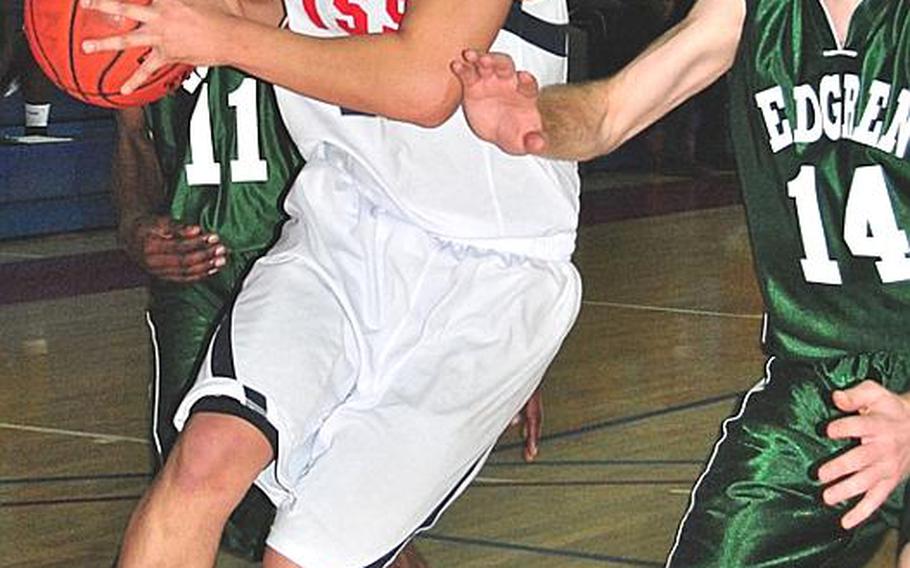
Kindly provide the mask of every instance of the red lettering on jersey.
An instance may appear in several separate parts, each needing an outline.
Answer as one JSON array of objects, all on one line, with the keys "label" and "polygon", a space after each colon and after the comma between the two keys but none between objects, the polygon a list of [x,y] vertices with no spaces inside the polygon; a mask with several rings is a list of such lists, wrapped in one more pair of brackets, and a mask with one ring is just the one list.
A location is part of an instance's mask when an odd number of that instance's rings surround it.
[{"label": "red lettering on jersey", "polygon": [[350,0],[334,0],[335,6],[342,15],[349,16],[349,19],[336,19],[336,22],[340,28],[352,35],[358,35],[367,34],[369,31],[367,15],[360,6],[351,3]]},{"label": "red lettering on jersey", "polygon": [[386,0],[386,9],[388,14],[392,20],[396,30],[403,18],[407,4],[407,0]]},{"label": "red lettering on jersey", "polygon": [[[397,31],[404,17],[409,0],[329,0],[332,6],[326,6],[324,0],[301,0],[306,14],[313,25],[324,30],[339,30],[351,35],[357,35],[381,32],[385,33]],[[379,8],[379,12],[368,12],[365,8]]]},{"label": "red lettering on jersey", "polygon": [[318,27],[323,29],[327,29],[327,27],[321,18],[318,12],[316,5],[316,0],[303,0],[303,4],[306,12],[312,22]]}]

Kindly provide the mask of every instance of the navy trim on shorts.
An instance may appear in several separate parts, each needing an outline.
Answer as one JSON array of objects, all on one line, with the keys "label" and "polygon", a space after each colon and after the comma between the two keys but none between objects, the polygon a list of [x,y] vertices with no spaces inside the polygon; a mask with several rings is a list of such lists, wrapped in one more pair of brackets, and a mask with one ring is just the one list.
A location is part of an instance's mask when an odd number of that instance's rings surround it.
[{"label": "navy trim on shorts", "polygon": [[484,461],[489,454],[485,452],[484,457],[480,458],[470,467],[462,478],[455,485],[434,510],[415,530],[407,539],[381,558],[364,568],[383,568],[397,556],[417,534],[429,529],[435,524],[442,513],[445,509],[454,499],[456,494],[463,488],[464,484],[472,478],[475,474],[475,470],[481,461]]},{"label": "navy trim on shorts", "polygon": [[267,402],[265,396],[257,391],[249,387],[244,385],[244,393],[247,399],[247,406],[258,412],[264,416],[267,415]]},{"label": "navy trim on shorts", "polygon": [[237,379],[233,356],[231,337],[231,327],[232,313],[229,309],[225,314],[216,332],[212,347],[211,368],[213,376]]},{"label": "navy trim on shorts", "polygon": [[[278,456],[278,433],[274,426],[268,422],[267,418],[255,409],[244,405],[234,398],[226,396],[205,396],[196,401],[190,411],[190,415],[200,412],[212,412],[234,416],[246,421],[258,429],[267,439],[272,448],[274,456]],[[244,391],[251,391],[264,399],[260,393],[246,387]]]},{"label": "navy trim on shorts", "polygon": [[568,56],[568,33],[567,26],[547,22],[523,11],[521,7],[521,2],[513,2],[503,28],[530,43],[555,55],[564,57]]},{"label": "navy trim on shorts", "polygon": [[372,117],[376,117],[376,114],[356,110],[341,106],[339,108],[342,116],[355,116]]}]

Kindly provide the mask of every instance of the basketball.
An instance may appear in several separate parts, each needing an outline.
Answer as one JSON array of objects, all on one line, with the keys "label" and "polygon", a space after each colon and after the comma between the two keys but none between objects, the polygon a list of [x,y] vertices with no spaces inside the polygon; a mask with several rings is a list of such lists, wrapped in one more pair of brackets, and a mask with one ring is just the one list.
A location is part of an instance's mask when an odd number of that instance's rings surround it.
[{"label": "basketball", "polygon": [[[73,97],[90,104],[111,108],[118,108],[143,105],[157,100],[178,87],[193,67],[177,63],[163,67],[128,96],[120,93],[121,86],[140,65],[150,48],[141,47],[120,51],[110,51],[85,54],[80,46],[84,40],[123,34],[138,27],[137,23],[127,19],[117,19],[97,11],[81,9],[78,0],[26,0],[24,6],[25,31],[31,51],[42,70],[57,86]],[[133,3],[149,4],[150,0],[128,0]]]}]

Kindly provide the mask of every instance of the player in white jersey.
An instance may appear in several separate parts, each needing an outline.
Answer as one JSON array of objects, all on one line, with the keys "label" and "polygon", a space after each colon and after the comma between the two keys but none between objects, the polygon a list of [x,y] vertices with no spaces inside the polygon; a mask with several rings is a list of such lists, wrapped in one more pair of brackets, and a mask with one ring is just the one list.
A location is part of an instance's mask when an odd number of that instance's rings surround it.
[{"label": "player in white jersey", "polygon": [[[566,258],[573,248],[578,209],[575,163],[514,158],[476,141],[459,113],[432,130],[405,122],[353,113],[283,89],[278,97],[293,137],[307,157],[327,142],[356,159],[377,186],[370,199],[438,236],[502,250],[510,249],[539,256]],[[566,5],[561,1],[514,3],[492,48],[517,55],[526,66],[540,71],[543,84],[565,82],[565,32],[550,22],[566,22]],[[347,33],[348,19],[331,1],[308,0],[289,4],[290,25],[294,30],[311,35],[335,36]],[[382,13],[376,26],[394,27],[395,17]],[[529,187],[537,188],[533,199],[528,198]],[[388,2],[383,5],[397,6],[404,2]]]},{"label": "player in white jersey", "polygon": [[143,24],[130,35],[87,42],[86,51],[152,45],[147,61],[126,90],[169,61],[238,67],[286,88],[279,96],[282,114],[307,163],[284,205],[291,218],[274,248],[255,265],[215,336],[198,380],[177,414],[182,433],[163,471],[133,515],[123,546],[122,566],[211,566],[215,540],[228,511],[254,480],[278,506],[265,566],[346,567],[383,566],[418,529],[431,523],[477,472],[496,439],[533,391],[575,319],[580,301],[580,280],[571,262],[578,208],[578,185],[573,163],[511,157],[473,137],[457,108],[461,91],[447,64],[466,47],[495,48],[510,53],[548,82],[564,81],[566,70],[565,0],[459,2],[448,0],[390,0],[303,0],[288,3],[291,33],[252,21],[276,23],[284,16],[281,4],[267,0],[235,3],[234,13],[167,0],[141,6],[110,0],[83,0],[83,5],[137,20]]}]

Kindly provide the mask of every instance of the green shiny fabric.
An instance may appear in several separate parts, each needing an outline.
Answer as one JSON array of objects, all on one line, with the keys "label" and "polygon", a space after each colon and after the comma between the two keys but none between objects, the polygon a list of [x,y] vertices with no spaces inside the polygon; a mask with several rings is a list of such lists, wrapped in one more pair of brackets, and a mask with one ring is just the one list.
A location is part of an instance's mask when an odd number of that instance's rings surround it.
[{"label": "green shiny fabric", "polygon": [[842,415],[831,405],[832,390],[848,388],[866,377],[880,382],[890,390],[898,392],[910,391],[910,356],[876,353],[822,362],[809,363],[771,359],[767,378],[746,397],[739,413],[724,423],[716,452],[693,493],[692,509],[686,518],[670,566],[677,568],[743,568],[747,567],[814,568],[847,568],[863,566],[877,549],[886,529],[899,525],[903,501],[903,487],[895,492],[873,518],[851,532],[840,529],[839,520],[849,506],[828,507],[822,504],[816,470],[821,464],[850,447],[850,443],[830,440],[823,435],[825,424]]},{"label": "green shiny fabric", "polygon": [[281,207],[284,194],[304,163],[283,125],[272,86],[256,81],[256,117],[260,158],[268,163],[268,179],[264,181],[240,182],[233,180],[230,163],[238,157],[238,106],[230,104],[229,97],[248,76],[231,68],[211,68],[206,79],[214,159],[220,166],[220,183],[197,185],[188,184],[185,165],[193,160],[188,125],[198,94],[179,92],[149,107],[147,115],[170,193],[170,215],[183,222],[200,224],[205,230],[217,232],[233,252],[260,251],[273,242],[278,224],[285,219]]},{"label": "green shiny fabric", "polygon": [[[756,268],[768,315],[767,351],[771,354],[800,359],[822,359],[878,350],[906,350],[910,344],[910,326],[906,325],[910,296],[910,280],[883,283],[876,268],[877,257],[855,254],[844,240],[845,210],[851,184],[858,167],[878,165],[883,169],[896,224],[902,230],[910,229],[910,167],[903,157],[851,139],[824,136],[816,140],[794,143],[775,152],[771,147],[771,133],[759,107],[756,96],[778,86],[782,90],[784,106],[780,116],[795,128],[797,118],[794,86],[806,86],[818,94],[823,77],[852,75],[859,78],[858,114],[869,100],[869,88],[876,80],[892,86],[877,124],[885,131],[900,106],[900,96],[907,96],[910,37],[910,3],[904,0],[863,0],[854,14],[845,48],[838,54],[835,38],[819,0],[747,0],[748,13],[737,59],[730,77],[731,97],[731,127],[751,235]],[[788,195],[788,187],[807,166],[813,168],[827,251],[839,267],[843,284],[821,284],[806,281],[800,261],[806,256],[795,199]],[[824,112],[835,113],[836,96]],[[809,113],[809,123],[819,116]]]},{"label": "green shiny fabric", "polygon": [[[188,125],[198,96],[180,91],[148,108],[146,115],[170,193],[170,215],[185,223],[202,225],[206,231],[217,232],[230,251],[228,264],[215,275],[192,285],[153,281],[149,314],[154,327],[158,356],[157,412],[155,421],[164,456],[155,456],[157,468],[172,446],[178,434],[171,423],[177,406],[195,379],[213,329],[249,268],[274,240],[284,216],[280,205],[284,195],[303,163],[282,124],[272,88],[264,83],[256,82],[256,121],[259,138],[259,156],[268,163],[268,179],[260,182],[233,182],[228,164],[237,155],[237,110],[227,99],[248,76],[229,68],[214,68],[209,71],[206,81],[215,162],[221,165],[221,183],[206,185],[189,185],[185,165],[193,160]],[[237,556],[253,561],[262,559],[266,538],[276,510],[262,492],[254,487],[238,505],[226,526],[221,547]]]}]

